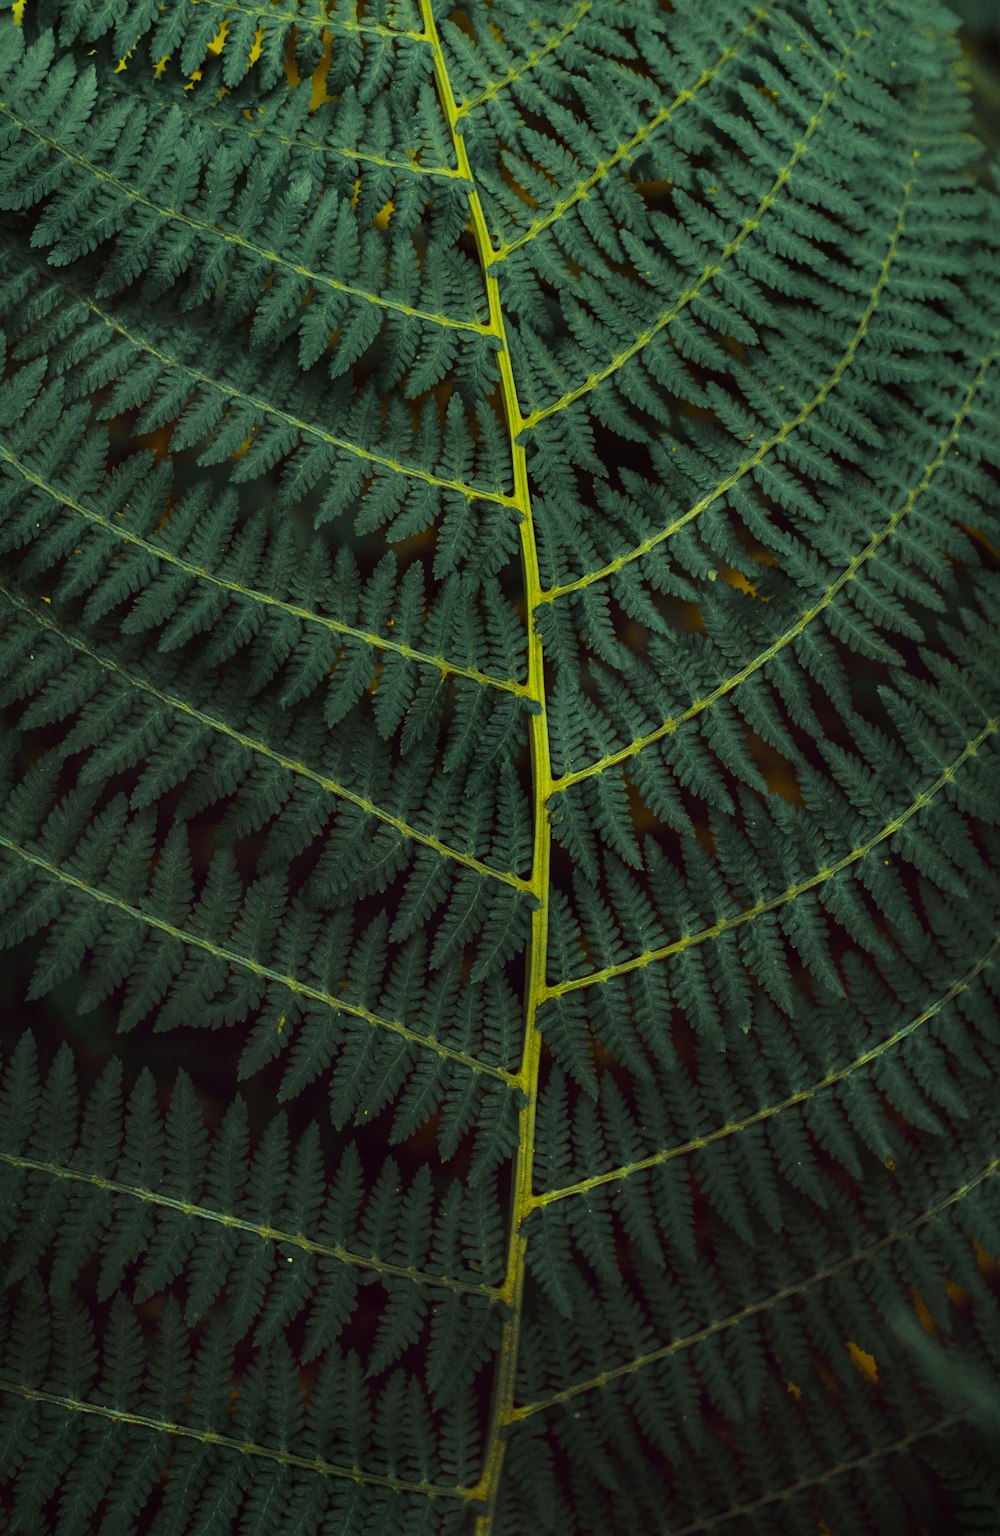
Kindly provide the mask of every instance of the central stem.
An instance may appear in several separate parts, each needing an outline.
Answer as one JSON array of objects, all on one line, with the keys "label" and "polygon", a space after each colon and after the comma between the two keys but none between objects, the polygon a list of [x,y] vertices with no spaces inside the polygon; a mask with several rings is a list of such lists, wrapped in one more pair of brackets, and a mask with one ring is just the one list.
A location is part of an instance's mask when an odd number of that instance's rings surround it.
[{"label": "central stem", "polygon": [[484,1508],[476,1523],[476,1536],[491,1536],[509,1429],[514,1422],[515,1381],[523,1312],[527,1242],[524,1226],[531,1209],[535,1124],[541,1045],[537,1016],[545,991],[551,833],[546,806],[552,790],[551,756],[546,711],[543,649],[535,620],[542,593],[525,451],[519,439],[526,424],[519,407],[498,284],[491,271],[495,255],[472,170],[430,0],[418,0],[426,39],[432,50],[436,85],[455,149],[459,171],[470,186],[469,199],[472,227],[484,278],[489,309],[488,334],[495,336],[505,419],[511,443],[515,506],[520,518],[519,530],[526,609],[528,656],[527,694],[534,707],[530,725],[534,838],[530,889],[536,900],[528,948],[525,1034],[521,1065],[515,1082],[522,1095],[514,1173],[506,1272],[500,1293],[508,1308],[501,1343],[482,1475],[475,1491]]}]

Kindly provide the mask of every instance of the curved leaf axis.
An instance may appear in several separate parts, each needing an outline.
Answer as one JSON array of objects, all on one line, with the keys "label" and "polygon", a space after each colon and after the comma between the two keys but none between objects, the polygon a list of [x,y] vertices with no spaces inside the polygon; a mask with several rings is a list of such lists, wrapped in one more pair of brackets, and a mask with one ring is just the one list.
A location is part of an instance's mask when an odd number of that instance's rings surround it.
[{"label": "curved leaf axis", "polygon": [[[279,3],[20,0],[0,33],[0,275],[6,287],[0,403],[0,704],[12,726],[2,758],[0,940],[34,947],[29,1003],[59,989],[155,1054],[158,1031],[213,1028],[250,1091],[218,1104],[180,1069],[172,1083],[20,1037],[0,1072],[0,1234],[8,1256],[0,1365],[0,1440],[16,1536],[119,1536],[145,1519],[155,1534],[479,1536],[911,1531],[940,1492],[938,1466],[995,1423],[998,998],[996,597],[1000,300],[983,262],[1000,237],[1000,200],[977,162],[951,21],[934,0],[789,0],[788,5],[604,0],[357,0]],[[329,1103],[315,1124],[275,1106],[320,1092]]]}]

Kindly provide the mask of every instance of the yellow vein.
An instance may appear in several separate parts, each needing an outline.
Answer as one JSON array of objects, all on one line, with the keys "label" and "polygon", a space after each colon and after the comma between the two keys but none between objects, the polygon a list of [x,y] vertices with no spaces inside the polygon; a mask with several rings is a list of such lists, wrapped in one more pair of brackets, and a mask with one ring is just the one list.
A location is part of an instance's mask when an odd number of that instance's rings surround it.
[{"label": "yellow vein", "polygon": [[[845,66],[854,50],[850,47],[843,56],[830,87],[824,94],[815,114],[811,118],[801,138],[796,142],[792,154],[751,216],[747,219],[738,233],[702,272],[655,321],[621,352],[615,355],[605,367],[592,373],[577,387],[567,392],[551,405],[533,411],[524,421],[524,429],[531,429],[549,417],[563,410],[596,388],[642,350],[689,304],[698,297],[705,284],[716,275],[743,244],[775,201],[799,161],[808,150],[810,142],[848,74]],[[858,32],[854,41],[869,34]]]},{"label": "yellow vein", "polygon": [[659,1536],[694,1536],[698,1533],[713,1529],[738,1517],[751,1515],[760,1509],[776,1502],[784,1502],[809,1489],[819,1487],[841,1475],[875,1463],[890,1455],[904,1452],[920,1440],[946,1431],[968,1420],[968,1414],[954,1414],[941,1419],[930,1425],[873,1450],[830,1466],[814,1476],[801,1479],[776,1492],[738,1505],[680,1528],[665,1528]]},{"label": "yellow vein", "polygon": [[769,900],[759,900],[753,907],[719,921],[702,930],[580,978],[564,980],[545,989],[546,998],[555,998],[569,992],[601,983],[663,959],[708,940],[713,940],[754,920],[764,913],[773,912],[792,900],[823,885],[830,879],[860,860],[891,836],[928,805],[938,791],[955,777],[956,772],[1000,726],[1000,717],[992,717],[976,737],[969,741],[959,755],[938,777],[928,789],[919,794],[906,810],[885,824],[878,833],[831,865],[825,866],[804,881],[791,885],[779,895]]},{"label": "yellow vein", "polygon": [[0,834],[0,846],[67,887],[102,905],[109,907],[151,928],[228,964],[286,988],[294,994],[320,1003],[334,1011],[347,1014],[423,1048],[445,1059],[457,1062],[472,1071],[515,1086],[518,1079],[503,1069],[483,1062],[467,1053],[450,1048],[430,1035],[421,1035],[395,1019],[390,1019],[303,982],[294,976],[280,972],[259,962],[178,927],[124,901],[107,891],[93,886],[54,863]]},{"label": "yellow vein", "polygon": [[486,878],[493,879],[519,890],[532,890],[530,882],[512,872],[499,870],[419,829],[349,788],[276,750],[265,742],[233,727],[226,721],[165,690],[91,648],[87,643],[64,630],[48,615],[38,611],[0,583],[0,594],[42,628],[107,672],[120,679],[134,690],[148,694],[159,702],[281,768],[306,779],[392,828],[405,838],[416,842]]},{"label": "yellow vein", "polygon": [[279,1449],[225,1435],[214,1430],[202,1429],[30,1387],[0,1378],[0,1391],[34,1402],[93,1417],[132,1428],[143,1429],[217,1448],[221,1450],[280,1464],[295,1471],[309,1472],[428,1498],[444,1498],[468,1501],[476,1497],[472,1491],[456,1486],[410,1481],[395,1476],[372,1473]]},{"label": "yellow vein", "polygon": [[63,493],[17,459],[10,451],[0,444],[0,462],[6,462],[28,482],[45,493],[49,498],[104,531],[194,578],[229,592],[236,597],[271,608],[305,623],[312,623],[380,650],[397,654],[416,663],[436,667],[445,678],[450,674],[520,696],[528,696],[528,686],[513,680],[496,678],[475,669],[463,667],[444,658],[424,653],[410,646],[349,625],[263,591],[220,576],[115,523]]},{"label": "yellow vein", "polygon": [[553,782],[553,793],[562,792],[576,783],[600,773],[638,754],[648,746],[677,730],[680,725],[698,716],[763,668],[770,660],[788,646],[829,606],[850,581],[854,580],[896,530],[930,484],[958,437],[965,419],[998,352],[997,337],[966,391],[949,431],[941,441],[933,458],[925,467],[920,479],[882,528],[871,537],[866,547],[852,559],[840,574],[795,622],[768,646],[703,698],[695,701],[679,715],[669,718],[655,729],[582,769],[561,776]]},{"label": "yellow vein", "polygon": [[627,564],[641,558],[686,526],[730,490],[778,445],[807,420],[818,406],[822,405],[844,375],[866,333],[889,277],[890,270],[896,258],[914,183],[912,179],[906,183],[896,225],[875,283],[853,336],[845,352],[815,394],[789,419],[759,445],[755,452],[677,519],[630,550],[601,567],[573,580],[547,589],[542,600],[548,602],[591,585],[617,573]]},{"label": "yellow vein", "polygon": [[309,282],[384,309],[402,314],[442,328],[488,335],[489,327],[480,322],[459,320],[440,313],[425,311],[376,293],[350,285],[282,257],[277,251],[259,246],[240,235],[194,217],[176,208],[162,205],[18,116],[0,100],[0,112],[24,132],[127,200],[165,219],[182,225],[196,232],[248,252],[273,265],[289,271]]},{"label": "yellow vein", "polygon": [[867,1260],[926,1225],[977,1188],[1000,1170],[1000,1159],[994,1158],[981,1172],[918,1216],[891,1231],[872,1245],[855,1251],[833,1264],[822,1268],[803,1280],[785,1287],[763,1300],[746,1306],[733,1313],[667,1345],[642,1355],[623,1365],[609,1369],[597,1376],[514,1410],[515,1421],[523,1419],[632,1374],[771,1308],[782,1301],[805,1292],[817,1284]]},{"label": "yellow vein", "polygon": [[603,1185],[618,1182],[745,1130],[791,1107],[805,1103],[833,1084],[846,1078],[883,1055],[943,1011],[952,1000],[967,990],[978,975],[991,965],[1000,947],[999,934],[985,954],[940,997],[920,1014],[877,1045],[863,1052],[849,1063],[780,1101],[720,1127],[714,1131],[574,1183],[532,1196],[531,1208],[543,1207],[566,1198],[586,1194]]},{"label": "yellow vein", "polygon": [[[490,264],[499,264],[515,251],[531,241],[557,221],[582,199],[620,163],[631,158],[638,147],[716,76],[726,63],[738,56],[740,45],[753,35],[760,23],[769,13],[759,8],[734,43],[724,49],[714,63],[706,68],[692,86],[682,89],[670,104],[662,108],[628,140],[616,146],[606,159],[597,165],[591,174],[579,183],[546,214],[535,221],[515,239],[505,242],[494,253]],[[530,427],[543,417],[537,412],[526,419],[525,425]]]},{"label": "yellow vein", "polygon": [[398,160],[355,146],[334,144],[302,135],[284,134],[271,127],[267,120],[251,121],[241,115],[233,117],[215,116],[201,111],[199,99],[188,94],[171,96],[169,104],[163,101],[164,90],[162,86],[150,85],[141,77],[135,78],[125,74],[122,85],[113,87],[106,94],[128,100],[138,98],[162,114],[176,106],[197,123],[204,122],[223,132],[229,132],[294,149],[303,149],[322,156],[327,154],[404,173],[412,173],[438,179],[462,181],[461,173],[455,168],[423,164],[415,160]]},{"label": "yellow vein", "polygon": [[496,96],[558,49],[561,45],[579,26],[592,9],[593,0],[582,0],[575,14],[561,29],[550,36],[544,45],[528,54],[518,65],[514,66],[501,78],[493,82],[474,98],[465,98],[456,105],[455,114],[456,123],[463,117]]},{"label": "yellow vein", "polygon": [[263,397],[248,394],[229,384],[219,380],[180,360],[145,338],[132,332],[89,299],[78,299],[111,330],[135,347],[170,368],[186,375],[196,382],[239,403],[264,413],[306,435],[379,467],[442,489],[458,493],[468,498],[514,508],[516,501],[512,495],[474,486],[461,481],[438,476],[429,471],[380,455],[300,418]]},{"label": "yellow vein", "polygon": [[416,1269],[356,1253],[339,1245],[325,1244],[300,1234],[253,1222],[243,1218],[83,1170],[0,1151],[0,1162],[15,1168],[81,1184],[142,1203],[176,1211],[181,1214],[255,1236],[265,1242],[294,1247],[307,1254],[333,1259],[345,1265],[372,1271],[390,1278],[406,1279],[414,1283],[465,1294],[483,1295],[496,1300],[500,1292],[488,1285],[463,1282],[447,1276],[432,1275]]},{"label": "yellow vein", "polygon": [[258,22],[276,20],[292,23],[297,28],[312,30],[328,30],[332,36],[351,33],[379,37],[390,40],[400,39],[415,42],[426,42],[424,35],[413,29],[394,29],[380,23],[360,22],[350,17],[343,17],[334,12],[328,12],[321,3],[312,15],[304,10],[281,10],[266,4],[254,6],[242,4],[237,0],[188,0],[191,5],[203,4],[208,8],[228,13],[245,14]]},{"label": "yellow vein", "polygon": [[475,1493],[485,1502],[485,1511],[476,1521],[476,1536],[491,1536],[512,1416],[523,1313],[527,1246],[525,1224],[530,1210],[541,1043],[537,1014],[544,994],[549,917],[551,831],[546,806],[551,790],[551,765],[542,646],[536,616],[541,587],[525,449],[519,440],[523,426],[498,284],[488,265],[491,247],[485,215],[458,120],[456,104],[430,0],[419,0],[420,12],[433,53],[436,87],[460,167],[470,184],[469,205],[477,251],[483,270],[492,332],[500,342],[497,357],[506,422],[510,438],[515,490],[521,515],[519,529],[528,631],[528,682],[537,710],[530,721],[534,834],[531,888],[536,898],[529,937],[525,1031],[521,1066],[516,1081],[521,1097],[518,1120],[518,1139],[513,1171],[507,1262],[501,1295],[507,1309],[496,1368],[483,1468]]}]

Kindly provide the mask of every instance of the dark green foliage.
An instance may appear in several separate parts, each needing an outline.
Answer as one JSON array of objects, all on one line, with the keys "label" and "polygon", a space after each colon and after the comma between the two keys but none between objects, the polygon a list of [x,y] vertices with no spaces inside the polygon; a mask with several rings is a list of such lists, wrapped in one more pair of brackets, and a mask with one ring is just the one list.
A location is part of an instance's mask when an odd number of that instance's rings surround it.
[{"label": "dark green foliage", "polygon": [[30,976],[6,1031],[0,1094],[0,1235],[4,1243],[0,1424],[5,1529],[23,1536],[526,1536],[975,1532],[995,1522],[998,1340],[997,630],[1000,202],[972,134],[951,16],[932,0],[793,0],[776,10],[727,0],[469,0],[451,12],[430,0],[334,5],[29,0],[0,24],[0,707],[0,937]]}]

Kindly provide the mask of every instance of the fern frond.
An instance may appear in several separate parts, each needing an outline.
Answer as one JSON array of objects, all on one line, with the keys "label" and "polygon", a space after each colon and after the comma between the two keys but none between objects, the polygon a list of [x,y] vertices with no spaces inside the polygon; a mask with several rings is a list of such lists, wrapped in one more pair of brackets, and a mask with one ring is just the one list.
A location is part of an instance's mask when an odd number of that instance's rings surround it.
[{"label": "fern frond", "polygon": [[0,28],[0,708],[3,712],[0,940],[11,953],[9,1064],[0,1082],[2,1519],[14,1534],[277,1536],[612,1536],[633,1531],[900,1532],[984,1519],[996,1329],[997,821],[998,288],[1000,200],[974,138],[952,17],[934,0],[673,1],[369,0],[364,4],[19,0]]}]

